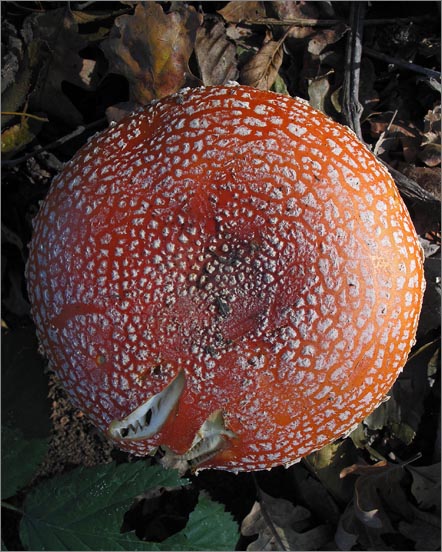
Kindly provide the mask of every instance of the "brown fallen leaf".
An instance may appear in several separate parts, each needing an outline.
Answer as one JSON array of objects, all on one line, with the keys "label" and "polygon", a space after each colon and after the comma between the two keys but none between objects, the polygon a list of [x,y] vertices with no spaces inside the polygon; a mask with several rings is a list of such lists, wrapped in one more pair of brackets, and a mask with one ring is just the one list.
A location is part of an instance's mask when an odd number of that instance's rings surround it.
[{"label": "brown fallen leaf", "polygon": [[[335,537],[339,550],[347,550],[356,545],[361,549],[376,550],[396,550],[398,545],[407,547],[400,549],[431,550],[436,548],[420,548],[422,542],[434,546],[435,538],[435,528],[440,527],[438,511],[428,513],[421,507],[417,507],[410,499],[414,484],[415,492],[420,493],[416,489],[416,483],[409,474],[411,467],[382,461],[373,465],[355,464],[341,471],[343,478],[351,474],[357,477],[355,484],[353,499],[348,505],[339,522]],[[429,480],[425,482],[424,493],[428,493]],[[435,471],[431,470],[431,478],[434,478]],[[422,478],[418,481],[422,486]],[[414,548],[409,547],[414,543]]]},{"label": "brown fallen leaf", "polygon": [[394,113],[390,112],[385,112],[381,114],[374,114],[368,118],[371,136],[378,140],[382,135],[382,144],[377,145],[377,151],[380,156],[385,152],[402,150],[404,160],[408,163],[414,163],[416,160],[422,137],[420,132],[412,122],[408,122],[394,117]]},{"label": "brown fallen leaf", "polygon": [[[296,1],[276,0],[269,3],[269,12],[281,21],[297,19],[317,19],[319,16],[319,11],[315,2],[303,1]],[[288,31],[288,37],[296,39],[303,39],[309,36],[316,34],[317,30],[313,27],[303,27],[294,25],[293,27],[282,27]]]},{"label": "brown fallen leaf", "polygon": [[202,81],[204,85],[212,85],[223,84],[230,80],[236,80],[238,77],[236,50],[235,44],[227,38],[225,26],[221,20],[207,19],[202,26],[198,29],[196,37],[195,52]]},{"label": "brown fallen leaf", "polygon": [[277,75],[283,60],[283,43],[285,38],[285,34],[284,37],[277,41],[270,38],[266,41],[259,51],[242,67],[239,79],[241,84],[248,85],[263,90],[269,90],[275,81]]},{"label": "brown fallen leaf", "polygon": [[[332,538],[331,528],[327,525],[315,525],[308,510],[302,506],[296,505],[287,500],[273,497],[262,492],[260,492],[262,502],[255,502],[250,513],[244,519],[241,526],[241,533],[245,536],[258,535],[257,539],[247,546],[247,550],[253,551],[258,550],[281,550],[275,531],[285,550],[321,550]],[[269,517],[271,521],[272,527],[269,523]]]},{"label": "brown fallen leaf", "polygon": [[431,194],[437,199],[441,200],[441,189],[440,185],[441,181],[441,167],[419,167],[406,163],[398,163],[397,169],[406,176],[415,181],[425,190]]},{"label": "brown fallen leaf", "polygon": [[320,55],[326,47],[339,41],[344,35],[348,31],[348,27],[345,23],[341,22],[329,29],[321,30],[315,33],[310,39],[308,43],[308,52],[313,55]]},{"label": "brown fallen leaf", "polygon": [[165,13],[161,5],[153,2],[137,3],[134,15],[124,15],[117,18],[108,38],[101,46],[110,64],[110,70],[126,77],[129,83],[130,99],[142,105],[149,103],[152,99],[164,97],[177,91],[185,84],[186,78],[190,73],[188,62],[194,47],[197,30],[203,19],[193,7],[183,4],[178,4],[169,13]]},{"label": "brown fallen leaf", "polygon": [[419,152],[418,157],[426,166],[431,167],[435,167],[440,166],[441,162],[441,153],[442,151],[440,143],[429,143],[422,146]]},{"label": "brown fallen leaf", "polygon": [[227,5],[217,12],[221,15],[226,22],[231,22],[235,23],[247,20],[250,21],[262,18],[266,15],[264,3],[260,1],[249,1],[245,2],[242,0],[232,1],[227,3]]}]

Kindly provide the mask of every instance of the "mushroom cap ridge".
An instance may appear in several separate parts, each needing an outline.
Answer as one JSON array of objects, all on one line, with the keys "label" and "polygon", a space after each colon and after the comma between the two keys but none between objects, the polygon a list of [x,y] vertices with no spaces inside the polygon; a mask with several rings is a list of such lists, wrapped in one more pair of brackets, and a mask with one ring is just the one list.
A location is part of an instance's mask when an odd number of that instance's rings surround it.
[{"label": "mushroom cap ridge", "polygon": [[238,471],[266,469],[278,465],[288,465],[348,432],[380,403],[404,366],[416,332],[424,288],[422,252],[411,221],[390,175],[352,132],[310,107],[304,100],[242,86],[227,85],[185,90],[141,109],[91,139],[56,177],[36,219],[27,268],[28,287],[36,328],[43,350],[74,401],[104,433],[115,420],[122,420],[152,396],[158,395],[183,371],[186,383],[170,415],[155,434],[145,439],[114,439],[119,448],[144,456],[160,444],[181,455],[190,448],[199,429],[212,413],[220,411],[230,433],[219,451],[200,465]]}]

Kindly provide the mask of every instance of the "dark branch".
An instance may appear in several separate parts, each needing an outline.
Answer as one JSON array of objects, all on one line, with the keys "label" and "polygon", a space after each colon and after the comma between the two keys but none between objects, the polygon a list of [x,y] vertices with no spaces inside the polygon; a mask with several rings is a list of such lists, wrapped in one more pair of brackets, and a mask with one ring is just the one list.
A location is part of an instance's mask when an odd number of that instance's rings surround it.
[{"label": "dark branch", "polygon": [[428,77],[437,79],[441,80],[441,73],[437,71],[425,68],[419,65],[396,58],[390,56],[367,47],[363,47],[363,53],[369,56],[386,62],[387,63],[392,64],[399,68],[408,70],[420,74],[424,75]]},{"label": "dark branch", "polygon": [[358,138],[362,141],[362,136],[360,120],[363,108],[359,101],[359,90],[362,50],[363,25],[365,10],[365,2],[358,2],[351,3],[350,22],[350,30],[348,34],[345,61],[345,71],[343,89],[343,104],[342,108],[345,121],[348,126],[354,131]]},{"label": "dark branch", "polygon": [[52,142],[44,146],[38,146],[32,151],[26,154],[21,157],[9,160],[2,160],[1,165],[3,167],[14,167],[43,152],[45,152],[55,148],[78,136],[87,130],[102,126],[107,122],[107,118],[102,118],[87,125],[82,125],[78,127],[73,131],[67,135],[63,136]]}]

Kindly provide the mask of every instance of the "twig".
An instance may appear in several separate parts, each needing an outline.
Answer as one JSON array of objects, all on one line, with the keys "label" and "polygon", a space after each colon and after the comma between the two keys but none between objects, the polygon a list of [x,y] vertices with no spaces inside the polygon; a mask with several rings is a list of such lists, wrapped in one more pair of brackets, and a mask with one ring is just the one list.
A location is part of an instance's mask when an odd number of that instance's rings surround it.
[{"label": "twig", "polygon": [[20,514],[24,514],[24,511],[12,505],[7,502],[2,500],[1,503],[1,507],[3,507],[10,510]]},{"label": "twig", "polygon": [[20,2],[17,2],[11,1],[10,4],[22,10],[27,11],[33,13],[40,13],[44,11],[42,8],[38,9],[34,9],[26,6],[21,5],[24,3]]},{"label": "twig", "polygon": [[23,156],[15,159],[1,161],[1,167],[14,167],[41,153],[55,148],[69,141],[78,136],[87,130],[90,130],[107,122],[107,118],[102,118],[87,125],[81,125],[69,134],[59,138],[56,140],[44,146],[37,146],[34,150]]},{"label": "twig", "polygon": [[252,473],[253,479],[255,486],[257,494],[258,501],[260,505],[262,515],[271,532],[278,550],[285,551],[287,550],[282,541],[267,510],[264,497],[256,479],[255,473]]},{"label": "twig", "polygon": [[345,71],[343,87],[343,104],[342,109],[345,120],[349,127],[354,131],[358,138],[362,141],[362,134],[360,120],[363,108],[359,101],[359,90],[362,48],[363,22],[365,11],[365,2],[358,2],[351,2],[350,23],[350,31],[348,35],[345,60]]},{"label": "twig", "polygon": [[1,111],[0,114],[3,116],[8,115],[15,116],[19,116],[23,118],[29,118],[44,122],[48,122],[49,120],[48,118],[35,115],[24,112],[8,111]]},{"label": "twig", "polygon": [[77,7],[79,10],[83,10],[86,9],[92,5],[96,3],[96,1],[94,0],[90,1],[88,1],[81,3],[78,4]]},{"label": "twig", "polygon": [[367,47],[363,47],[363,53],[369,56],[386,62],[394,65],[400,68],[415,72],[426,76],[432,78],[441,79],[441,72],[435,71],[407,61],[399,59],[377,51]]},{"label": "twig", "polygon": [[[288,26],[292,25],[300,27],[323,27],[332,26],[347,22],[343,19],[314,19],[292,18],[283,19],[267,18],[257,18],[259,19],[231,21],[229,19],[229,23],[234,24],[259,25]],[[364,26],[387,25],[395,24],[396,25],[413,22],[424,22],[432,17],[428,15],[404,18],[365,19],[363,23]]]},{"label": "twig", "polygon": [[262,18],[262,19],[231,21],[228,23],[235,24],[258,25],[291,26],[306,27],[324,27],[336,25],[340,23],[345,23],[344,19],[315,19],[293,18],[289,18],[280,20],[273,18]]}]

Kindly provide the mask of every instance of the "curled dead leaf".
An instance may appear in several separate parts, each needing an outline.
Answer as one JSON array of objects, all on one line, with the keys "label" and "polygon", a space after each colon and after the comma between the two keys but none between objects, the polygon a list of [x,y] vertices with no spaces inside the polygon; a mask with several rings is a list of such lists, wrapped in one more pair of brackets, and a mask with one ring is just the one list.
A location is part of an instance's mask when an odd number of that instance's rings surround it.
[{"label": "curled dead leaf", "polygon": [[242,68],[240,72],[240,83],[254,87],[263,90],[269,90],[275,81],[277,75],[283,60],[283,39],[277,41],[270,38],[262,47]]},{"label": "curled dead leaf", "polygon": [[438,167],[441,163],[441,153],[442,151],[440,143],[428,143],[423,145],[419,152],[418,156],[421,161],[428,167]]}]

